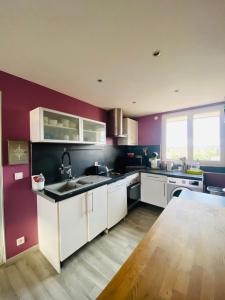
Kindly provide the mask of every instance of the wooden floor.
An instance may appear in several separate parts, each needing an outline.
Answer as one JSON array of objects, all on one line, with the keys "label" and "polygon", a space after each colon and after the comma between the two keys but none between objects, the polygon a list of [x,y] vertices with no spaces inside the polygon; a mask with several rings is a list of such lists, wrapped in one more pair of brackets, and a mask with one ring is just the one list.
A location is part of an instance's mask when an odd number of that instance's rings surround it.
[{"label": "wooden floor", "polygon": [[61,300],[72,299],[76,299],[80,300],[87,299],[95,299],[111,279],[131,253],[155,221],[161,212],[160,209],[148,206],[142,206],[135,209],[127,216],[126,220],[121,222],[109,231],[109,235],[100,236],[90,243],[85,246],[79,251],[65,261],[60,275],[55,272],[39,251],[34,252],[29,254],[10,265],[0,267],[0,299],[8,300],[15,299],[36,299],[40,300],[51,299],[57,299]]}]

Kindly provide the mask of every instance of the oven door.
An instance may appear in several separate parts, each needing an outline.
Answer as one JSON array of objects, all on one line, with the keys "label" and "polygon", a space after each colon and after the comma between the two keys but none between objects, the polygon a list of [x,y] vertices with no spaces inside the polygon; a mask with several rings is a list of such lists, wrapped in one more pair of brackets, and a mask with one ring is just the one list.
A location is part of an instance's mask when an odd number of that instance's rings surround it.
[{"label": "oven door", "polygon": [[127,187],[127,199],[128,209],[131,209],[136,203],[140,201],[140,182],[136,183],[135,183]]},{"label": "oven door", "polygon": [[136,183],[130,186],[128,186],[127,193],[128,198],[132,200],[136,200],[140,199],[140,182]]}]

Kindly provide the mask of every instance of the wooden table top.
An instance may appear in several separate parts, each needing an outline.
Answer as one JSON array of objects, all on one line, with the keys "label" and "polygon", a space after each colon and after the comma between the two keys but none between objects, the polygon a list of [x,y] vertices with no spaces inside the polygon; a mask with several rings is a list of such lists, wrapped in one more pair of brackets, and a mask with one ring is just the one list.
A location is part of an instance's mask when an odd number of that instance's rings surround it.
[{"label": "wooden table top", "polygon": [[147,299],[180,299],[178,300],[188,299],[192,300],[199,299],[225,299],[225,208],[220,206],[213,206],[203,202],[182,200],[178,198],[174,198],[160,216],[145,237],[140,243],[112,280],[99,296],[97,300]]}]

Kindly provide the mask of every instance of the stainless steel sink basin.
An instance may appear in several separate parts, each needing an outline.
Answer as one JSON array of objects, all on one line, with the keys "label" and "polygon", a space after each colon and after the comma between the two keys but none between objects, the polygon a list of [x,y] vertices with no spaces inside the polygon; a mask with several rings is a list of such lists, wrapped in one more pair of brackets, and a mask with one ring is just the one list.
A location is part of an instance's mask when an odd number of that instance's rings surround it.
[{"label": "stainless steel sink basin", "polygon": [[81,177],[77,182],[77,183],[86,184],[96,184],[101,182],[106,181],[110,179],[112,178],[110,178],[105,176],[93,175],[88,175],[90,176]]},{"label": "stainless steel sink basin", "polygon": [[76,189],[81,187],[85,184],[76,183],[72,184],[69,182],[67,182],[56,190],[58,190],[58,192],[62,193],[73,190],[74,189]]},{"label": "stainless steel sink basin", "polygon": [[67,194],[69,194],[75,191],[83,189],[102,182],[107,181],[111,179],[110,177],[94,175],[89,175],[91,176],[86,176],[74,179],[75,180],[66,181],[58,183],[45,186],[45,190],[58,196],[63,196]]},{"label": "stainless steel sink basin", "polygon": [[85,186],[85,183],[82,184],[77,182],[77,181],[75,182],[71,180],[71,181],[62,182],[45,186],[45,190],[54,194],[61,196],[81,188]]}]

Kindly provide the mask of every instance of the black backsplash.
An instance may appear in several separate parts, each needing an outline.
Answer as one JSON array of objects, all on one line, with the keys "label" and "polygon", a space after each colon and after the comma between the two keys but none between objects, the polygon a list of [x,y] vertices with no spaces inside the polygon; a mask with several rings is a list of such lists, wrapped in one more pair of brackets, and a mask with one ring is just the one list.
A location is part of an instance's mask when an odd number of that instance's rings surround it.
[{"label": "black backsplash", "polygon": [[59,169],[61,165],[61,157],[65,148],[69,152],[71,157],[72,171],[73,175],[78,176],[85,174],[86,169],[92,165],[97,161],[99,164],[103,164],[108,166],[108,168],[120,170],[124,168],[123,163],[123,151],[119,147],[108,145],[103,146],[89,145],[75,145],[48,143],[32,143],[32,175],[42,173],[45,177],[47,184],[59,181],[63,179],[60,173]]},{"label": "black backsplash", "polygon": [[137,161],[128,159],[127,154],[129,152],[133,152],[137,155],[143,155],[143,148],[148,147],[148,157],[143,157],[142,162],[142,166],[149,166],[148,159],[152,152],[156,152],[160,153],[160,146],[131,146],[95,145],[71,144],[41,143],[33,143],[31,148],[32,150],[32,175],[43,173],[47,184],[59,181],[64,179],[60,173],[61,159],[62,154],[65,148],[70,153],[72,166],[72,171],[73,175],[78,176],[84,175],[87,168],[93,165],[96,161],[100,164],[107,165],[108,168],[116,170],[120,172],[124,172],[126,165],[135,165]]}]

